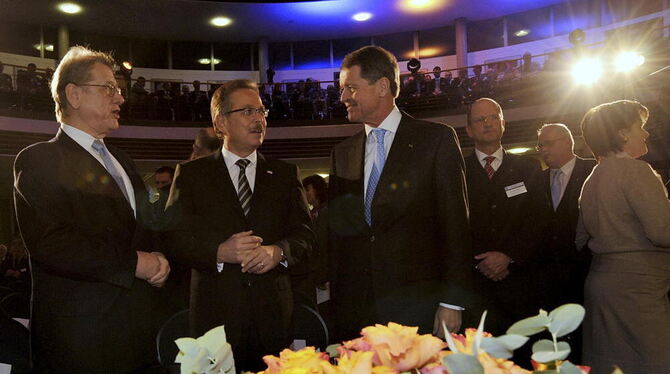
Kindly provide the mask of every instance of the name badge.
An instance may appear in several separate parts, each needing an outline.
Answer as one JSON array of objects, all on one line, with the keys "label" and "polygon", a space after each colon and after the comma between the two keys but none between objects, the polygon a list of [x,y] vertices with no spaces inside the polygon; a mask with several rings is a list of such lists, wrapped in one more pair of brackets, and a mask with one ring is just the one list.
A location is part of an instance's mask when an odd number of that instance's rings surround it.
[{"label": "name badge", "polygon": [[527,192],[524,182],[521,182],[511,185],[505,187],[505,191],[508,198],[510,198]]}]

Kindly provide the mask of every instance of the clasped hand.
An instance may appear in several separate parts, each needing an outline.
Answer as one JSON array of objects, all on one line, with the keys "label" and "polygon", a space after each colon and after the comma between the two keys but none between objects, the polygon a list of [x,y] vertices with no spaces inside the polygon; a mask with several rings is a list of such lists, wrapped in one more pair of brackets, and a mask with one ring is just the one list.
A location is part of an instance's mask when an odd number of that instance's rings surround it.
[{"label": "clasped hand", "polygon": [[275,268],[281,260],[280,256],[281,250],[278,246],[272,245],[266,246],[261,244],[263,240],[261,237],[254,235],[252,231],[247,231],[234,234],[224,242],[219,245],[217,256],[218,262],[241,264],[243,273],[263,274]]},{"label": "clasped hand", "polygon": [[505,279],[509,274],[509,270],[508,268],[511,258],[502,252],[494,251],[488,251],[473,257],[477,260],[481,260],[476,267],[484,276],[494,281],[499,281]]},{"label": "clasped hand", "polygon": [[151,252],[137,251],[138,259],[135,276],[138,278],[145,280],[154,287],[161,287],[165,284],[170,272],[170,267],[169,263],[163,254],[159,252]]}]

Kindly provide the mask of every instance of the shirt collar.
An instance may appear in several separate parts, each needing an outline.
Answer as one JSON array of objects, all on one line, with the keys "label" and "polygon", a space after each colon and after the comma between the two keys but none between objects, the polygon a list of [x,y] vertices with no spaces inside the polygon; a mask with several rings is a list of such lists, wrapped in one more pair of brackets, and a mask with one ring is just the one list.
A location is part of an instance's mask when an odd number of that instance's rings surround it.
[{"label": "shirt collar", "polygon": [[[502,160],[504,153],[502,146],[499,149],[490,155],[494,157],[498,160],[502,161]],[[477,159],[481,162],[483,162],[485,158],[489,156],[475,148],[475,153],[477,157]]]},{"label": "shirt collar", "polygon": [[[561,167],[560,169],[564,175],[571,175],[576,163],[576,157],[573,157],[573,158]],[[551,169],[554,170],[558,170],[556,169]]]},{"label": "shirt collar", "polygon": [[[400,122],[402,118],[402,115],[398,108],[394,105],[393,109],[377,128],[385,130],[395,134],[397,131]],[[376,128],[366,124],[365,125],[366,136],[369,136],[370,132]]]},{"label": "shirt collar", "polygon": [[[226,165],[229,170],[232,166],[236,166],[236,162],[243,158],[229,151],[224,145],[222,148],[222,155],[226,164]],[[256,166],[257,158],[257,151],[255,151],[249,155],[244,158],[250,161],[250,166]]]},{"label": "shirt collar", "polygon": [[99,140],[104,143],[104,139],[97,139],[91,135],[73,126],[65,124],[66,123],[61,122],[61,129],[71,138],[77,143],[81,146],[86,149],[90,149],[92,147],[94,140]]}]

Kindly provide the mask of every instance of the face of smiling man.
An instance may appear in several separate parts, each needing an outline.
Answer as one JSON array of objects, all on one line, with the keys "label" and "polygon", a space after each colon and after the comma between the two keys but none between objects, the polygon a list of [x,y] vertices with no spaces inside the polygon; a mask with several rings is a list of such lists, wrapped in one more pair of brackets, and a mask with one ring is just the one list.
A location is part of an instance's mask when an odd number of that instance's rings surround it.
[{"label": "face of smiling man", "polygon": [[254,109],[263,108],[262,102],[257,92],[251,89],[245,88],[241,88],[234,91],[230,94],[230,110],[235,112],[218,115],[216,121],[217,129],[223,133],[225,147],[230,151],[241,157],[246,157],[262,145],[265,136],[267,124],[265,116],[261,113],[255,112],[250,115],[246,115],[244,111],[236,111],[240,109]]},{"label": "face of smiling man", "polygon": [[388,114],[393,105],[393,98],[389,89],[389,81],[385,78],[381,78],[375,82],[371,83],[361,76],[361,70],[360,66],[355,65],[348,68],[343,68],[340,73],[340,80],[341,94],[340,101],[346,106],[348,120],[352,122],[364,123],[374,127],[378,126]]}]

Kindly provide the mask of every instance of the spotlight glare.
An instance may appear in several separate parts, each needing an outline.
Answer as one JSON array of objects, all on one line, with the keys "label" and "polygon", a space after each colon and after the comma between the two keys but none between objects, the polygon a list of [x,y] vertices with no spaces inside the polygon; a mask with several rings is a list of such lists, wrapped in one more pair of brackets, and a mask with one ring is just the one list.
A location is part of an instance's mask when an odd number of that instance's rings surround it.
[{"label": "spotlight glare", "polygon": [[219,16],[220,17],[215,17],[210,20],[210,24],[217,27],[224,27],[229,25],[233,22],[232,21],[231,19],[227,17],[223,17]]},{"label": "spotlight glare", "polygon": [[69,14],[76,14],[81,12],[82,11],[82,7],[76,3],[66,2],[67,3],[62,3],[58,5],[58,9],[63,12]]},{"label": "spotlight glare", "polygon": [[518,37],[523,37],[529,35],[530,31],[531,30],[525,29],[520,30],[516,31],[514,35]]},{"label": "spotlight glare", "polygon": [[592,84],[597,81],[600,77],[603,71],[602,64],[598,59],[592,58],[585,58],[580,60],[575,63],[572,69],[572,75],[575,83],[583,85],[587,85]]},{"label": "spotlight glare", "polygon": [[355,20],[361,22],[369,20],[372,16],[372,14],[368,12],[360,12],[355,14],[351,17]]},{"label": "spotlight glare", "polygon": [[511,149],[505,150],[508,152],[514,154],[522,154],[527,152],[531,150],[531,148],[527,147],[516,147]]},{"label": "spotlight glare", "polygon": [[[44,44],[44,50],[49,52],[53,52],[54,50],[54,46],[51,44]],[[41,44],[37,43],[32,46],[37,50],[41,50]]]},{"label": "spotlight glare", "polygon": [[213,60],[213,64],[216,65],[220,63],[222,61],[219,59],[215,58],[212,60],[211,60],[208,58],[202,58],[198,60],[198,63],[205,65],[208,65],[212,63]]},{"label": "spotlight glare", "polygon": [[446,0],[402,0],[398,3],[398,7],[402,10],[406,12],[413,13],[423,13],[431,11],[436,11],[446,5]]},{"label": "spotlight glare", "polygon": [[618,72],[629,72],[641,65],[645,62],[644,56],[636,52],[632,52],[623,52],[618,55],[615,60],[615,67]]}]

